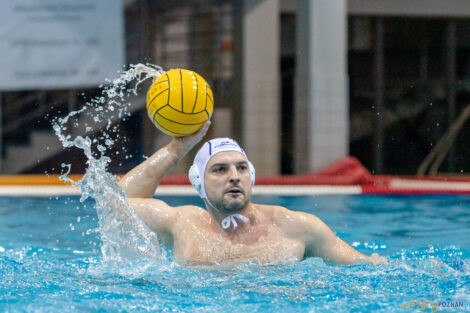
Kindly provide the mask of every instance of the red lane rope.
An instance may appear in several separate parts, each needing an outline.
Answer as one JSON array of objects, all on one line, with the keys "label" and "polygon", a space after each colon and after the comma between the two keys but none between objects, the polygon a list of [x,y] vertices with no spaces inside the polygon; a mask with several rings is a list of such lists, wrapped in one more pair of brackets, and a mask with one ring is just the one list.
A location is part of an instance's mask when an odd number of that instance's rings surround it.
[{"label": "red lane rope", "polygon": [[379,195],[383,194],[385,195],[389,194],[408,195],[418,195],[445,194],[453,195],[462,194],[470,194],[470,190],[460,190],[444,189],[446,188],[440,189],[418,188],[390,188],[386,187],[366,186],[361,186],[362,194],[375,195]]},{"label": "red lane rope", "polygon": [[[470,177],[459,176],[441,177],[392,176],[380,175],[372,175],[355,157],[346,157],[336,162],[330,166],[320,171],[311,174],[303,175],[287,175],[264,177],[256,177],[256,185],[263,186],[309,186],[320,185],[328,189],[328,186],[333,186],[329,189],[334,192],[336,186],[360,186],[363,194],[470,194]],[[67,184],[60,180],[58,175],[24,175],[6,176],[0,176],[0,185],[65,185]],[[176,176],[167,176],[162,180],[161,185],[177,186],[186,185],[190,185],[187,175],[180,175]],[[81,175],[70,175],[74,181],[81,179]]]},{"label": "red lane rope", "polygon": [[[303,186],[316,185],[339,186],[360,186],[363,194],[470,194],[470,184],[457,187],[451,183],[470,183],[470,177],[427,177],[405,176],[372,175],[355,157],[347,157],[340,160],[323,170],[307,175],[287,175],[264,177],[256,177],[256,185],[284,186]],[[185,175],[165,177],[161,183],[163,185],[189,185],[189,178]],[[414,181],[417,183],[433,182],[434,186],[430,189],[429,185],[423,184],[422,189],[418,186],[403,187],[399,186],[393,187],[391,182],[398,182],[401,180]]]}]

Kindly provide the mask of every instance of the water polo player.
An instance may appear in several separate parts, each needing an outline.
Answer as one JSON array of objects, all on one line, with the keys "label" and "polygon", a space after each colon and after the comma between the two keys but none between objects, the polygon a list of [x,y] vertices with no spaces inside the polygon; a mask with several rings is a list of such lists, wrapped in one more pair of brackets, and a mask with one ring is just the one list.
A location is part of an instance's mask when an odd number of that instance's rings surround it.
[{"label": "water polo player", "polygon": [[235,264],[244,262],[261,263],[275,263],[301,260],[305,257],[320,257],[324,260],[338,264],[368,263],[372,264],[387,263],[386,259],[377,255],[367,256],[357,251],[335,235],[326,224],[314,215],[301,212],[292,211],[280,206],[256,204],[251,202],[251,192],[255,179],[255,170],[244,152],[235,141],[227,138],[214,139],[205,143],[198,152],[189,173],[190,180],[205,203],[207,210],[193,205],[172,207],[163,201],[153,198],[154,193],[160,182],[174,167],[204,136],[210,126],[210,122],[206,122],[198,133],[184,137],[173,137],[170,143],[125,175],[120,182],[126,193],[128,202],[148,227],[165,243],[173,247],[175,261],[185,265],[212,264]]}]

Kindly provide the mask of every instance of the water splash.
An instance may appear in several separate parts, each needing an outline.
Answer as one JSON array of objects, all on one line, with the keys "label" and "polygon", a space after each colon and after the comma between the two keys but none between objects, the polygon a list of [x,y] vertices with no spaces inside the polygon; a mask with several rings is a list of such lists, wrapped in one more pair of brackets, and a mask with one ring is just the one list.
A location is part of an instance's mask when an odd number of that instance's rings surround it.
[{"label": "water splash", "polygon": [[[59,178],[81,188],[82,193],[80,202],[90,197],[95,200],[97,213],[99,220],[101,240],[102,264],[116,263],[123,264],[133,264],[143,261],[157,261],[161,255],[156,235],[145,226],[126,202],[124,190],[118,185],[116,176],[106,171],[111,159],[106,153],[111,151],[116,141],[122,142],[128,140],[119,136],[117,121],[123,120],[130,115],[128,110],[130,106],[129,97],[137,94],[137,88],[144,80],[158,78],[164,71],[159,66],[139,64],[130,66],[129,70],[122,72],[119,77],[113,80],[107,80],[107,84],[99,87],[103,89],[101,94],[87,102],[80,110],[74,111],[62,118],[58,118],[53,121],[53,128],[64,148],[75,147],[83,151],[87,159],[87,168],[82,180],[74,181],[68,177],[71,168],[71,164],[61,164],[67,171]],[[91,138],[85,135],[91,135],[94,129],[99,130]],[[129,87],[130,83],[135,83],[134,87]]]}]

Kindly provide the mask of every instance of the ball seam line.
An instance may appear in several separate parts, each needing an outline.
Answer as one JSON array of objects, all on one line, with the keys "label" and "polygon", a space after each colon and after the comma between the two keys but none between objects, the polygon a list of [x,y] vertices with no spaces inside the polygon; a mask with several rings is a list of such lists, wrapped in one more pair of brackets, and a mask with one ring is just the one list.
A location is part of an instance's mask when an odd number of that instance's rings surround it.
[{"label": "ball seam line", "polygon": [[168,82],[168,80],[162,80],[164,81],[160,81],[152,84],[154,86],[155,86],[161,83]]},{"label": "ball seam line", "polygon": [[192,113],[194,113],[195,107],[197,102],[198,94],[198,83],[197,74],[196,76],[194,72],[193,74],[196,81],[196,95],[195,100],[193,106]]},{"label": "ball seam line", "polygon": [[[207,98],[208,96],[211,101],[213,105],[214,103],[214,102],[212,98],[210,97],[208,91],[207,94]],[[206,105],[207,107],[207,104]]]},{"label": "ball seam line", "polygon": [[174,121],[158,113],[158,110],[155,114],[155,115],[157,114],[161,117],[169,121],[180,125],[189,126],[199,125],[205,123],[205,121],[203,122],[195,123],[191,124],[187,124]]},{"label": "ball seam line", "polygon": [[168,90],[169,89],[166,89],[162,91],[158,94],[149,102],[148,106],[150,106],[152,103],[159,95]]},{"label": "ball seam line", "polygon": [[153,120],[162,128],[168,132],[172,134],[183,135],[189,135],[185,133],[180,133],[169,130],[166,128],[155,119]]},{"label": "ball seam line", "polygon": [[171,88],[169,76],[167,72],[164,74],[166,74],[168,81],[168,93],[167,106],[170,102],[170,98]]},{"label": "ball seam line", "polygon": [[207,90],[207,84],[205,87],[205,95],[206,93],[205,101],[205,105],[204,110],[208,109],[207,108],[207,99],[208,95]]},{"label": "ball seam line", "polygon": [[180,68],[179,71],[180,75],[181,93],[181,112],[184,112],[184,103],[183,98],[184,90],[183,86],[182,73]]},{"label": "ball seam line", "polygon": [[174,108],[169,104],[167,104],[168,106],[177,112],[181,114],[192,115],[198,114],[206,111],[207,113],[207,111],[208,110],[204,109],[198,112],[191,113],[181,112],[178,110]]},{"label": "ball seam line", "polygon": [[[155,112],[152,117],[152,120],[155,120],[155,115],[162,109],[167,106],[169,106],[169,104],[167,104],[161,107],[157,110]],[[159,115],[161,116],[160,113]]]}]

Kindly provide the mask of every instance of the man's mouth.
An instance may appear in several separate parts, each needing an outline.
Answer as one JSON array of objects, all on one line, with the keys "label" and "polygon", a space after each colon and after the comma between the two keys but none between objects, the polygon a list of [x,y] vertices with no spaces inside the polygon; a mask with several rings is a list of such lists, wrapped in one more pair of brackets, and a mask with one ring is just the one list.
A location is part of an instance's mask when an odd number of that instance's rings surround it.
[{"label": "man's mouth", "polygon": [[226,193],[234,195],[241,194],[243,194],[242,190],[239,188],[230,188]]}]

